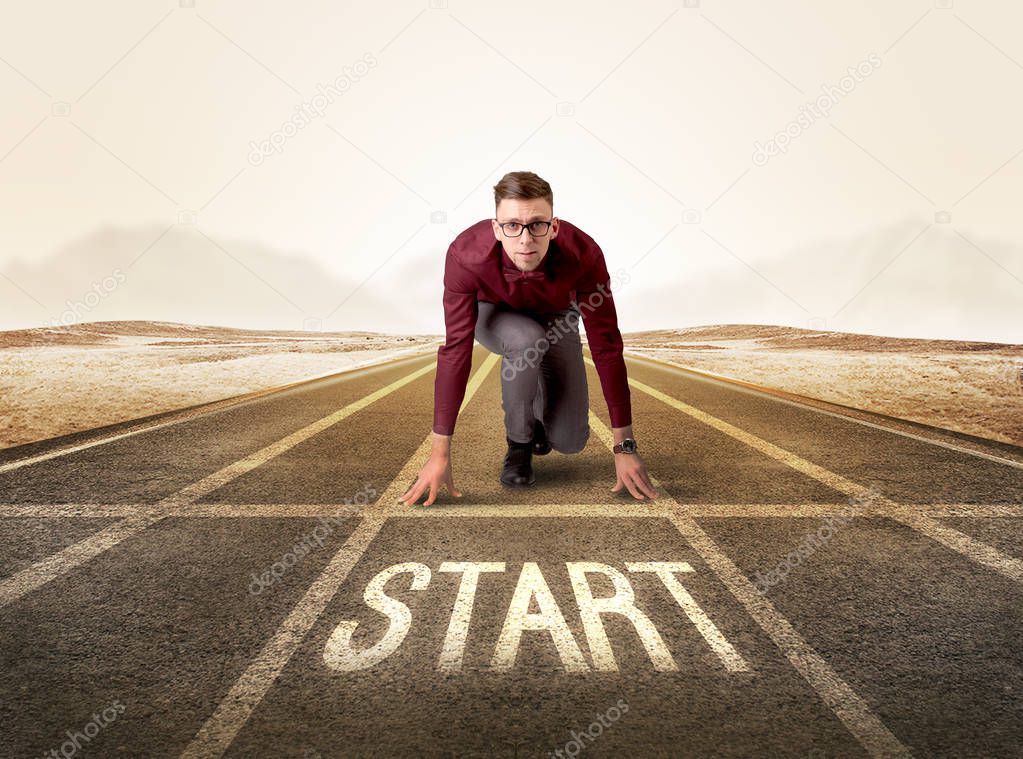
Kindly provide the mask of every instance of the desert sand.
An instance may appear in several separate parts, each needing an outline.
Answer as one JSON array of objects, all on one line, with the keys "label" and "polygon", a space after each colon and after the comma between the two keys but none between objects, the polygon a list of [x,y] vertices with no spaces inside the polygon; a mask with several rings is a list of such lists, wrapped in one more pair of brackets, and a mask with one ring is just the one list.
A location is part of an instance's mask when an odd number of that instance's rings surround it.
[{"label": "desert sand", "polygon": [[[8,447],[264,389],[315,376],[377,363],[400,354],[436,348],[443,335],[393,335],[365,332],[258,331],[146,321],[122,321],[0,332],[0,447]],[[1023,445],[1023,345],[976,342],[917,340],[763,325],[733,324],[623,334],[627,352],[827,401],[1016,445]]]},{"label": "desert sand", "polygon": [[0,332],[0,447],[8,447],[217,400],[325,374],[373,364],[409,352],[426,351],[441,338],[431,335],[390,335],[366,332],[268,332],[145,321],[118,321]]},{"label": "desert sand", "polygon": [[1016,445],[1023,445],[1023,344],[908,339],[763,325],[731,324],[624,334],[625,351],[822,400]]}]

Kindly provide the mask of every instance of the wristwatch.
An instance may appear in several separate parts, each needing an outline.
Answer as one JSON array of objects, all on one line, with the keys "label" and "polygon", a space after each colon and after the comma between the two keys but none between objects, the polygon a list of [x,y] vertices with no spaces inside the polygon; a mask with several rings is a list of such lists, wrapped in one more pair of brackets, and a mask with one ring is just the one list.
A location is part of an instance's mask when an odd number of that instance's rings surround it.
[{"label": "wristwatch", "polygon": [[625,438],[622,442],[613,446],[613,453],[627,453],[632,454],[637,452],[637,445],[635,440],[631,438]]}]

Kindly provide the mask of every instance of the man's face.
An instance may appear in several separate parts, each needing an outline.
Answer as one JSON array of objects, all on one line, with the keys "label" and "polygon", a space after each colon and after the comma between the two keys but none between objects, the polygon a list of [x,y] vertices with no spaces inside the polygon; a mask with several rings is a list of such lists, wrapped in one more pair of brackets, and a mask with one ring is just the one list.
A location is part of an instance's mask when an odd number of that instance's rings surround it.
[{"label": "man's face", "polygon": [[533,221],[551,221],[553,213],[551,204],[544,199],[534,199],[526,200],[505,198],[500,201],[496,213],[496,221],[492,221],[495,236],[502,244],[505,251],[519,270],[530,271],[539,267],[548,251],[550,241],[557,236],[559,222],[555,217],[547,234],[543,236],[533,237],[527,227],[522,229],[520,237],[506,237],[499,223],[516,222],[525,225]]}]

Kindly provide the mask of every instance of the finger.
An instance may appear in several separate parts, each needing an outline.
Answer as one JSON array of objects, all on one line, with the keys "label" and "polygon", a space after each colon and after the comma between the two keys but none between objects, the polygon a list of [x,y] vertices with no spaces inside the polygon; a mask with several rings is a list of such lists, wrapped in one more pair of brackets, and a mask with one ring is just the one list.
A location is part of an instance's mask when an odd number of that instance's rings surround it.
[{"label": "finger", "polygon": [[616,484],[612,488],[612,492],[619,492],[623,486],[623,482],[619,474],[616,478]]},{"label": "finger", "polygon": [[449,471],[445,481],[449,493],[456,497],[461,497],[462,493],[456,489],[455,489],[453,481],[453,474]]},{"label": "finger", "polygon": [[426,506],[432,505],[436,498],[438,490],[438,485],[435,481],[430,484],[430,492],[429,497],[424,504]]},{"label": "finger", "polygon": [[638,479],[640,486],[644,493],[645,493],[652,498],[657,498],[657,492],[649,478],[648,474],[644,471],[640,475]]},{"label": "finger", "polygon": [[632,479],[627,476],[623,478],[630,493],[638,500],[644,500],[642,494],[640,493]]},{"label": "finger", "polygon": [[417,481],[401,499],[403,505],[411,505],[417,502],[423,491],[424,490],[422,481]]}]

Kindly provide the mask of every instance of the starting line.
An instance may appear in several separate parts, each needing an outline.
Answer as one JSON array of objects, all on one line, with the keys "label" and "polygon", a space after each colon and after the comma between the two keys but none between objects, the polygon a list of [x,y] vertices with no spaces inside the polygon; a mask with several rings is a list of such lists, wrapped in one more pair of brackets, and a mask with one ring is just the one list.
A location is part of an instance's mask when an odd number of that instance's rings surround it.
[{"label": "starting line", "polygon": [[[818,518],[842,513],[848,510],[849,503],[688,503],[665,506],[659,503],[637,503],[629,496],[629,501],[603,504],[470,504],[464,496],[458,503],[444,503],[439,500],[429,507],[417,506],[386,512],[389,518],[566,518],[579,517],[632,518],[668,518],[679,514],[696,518]],[[150,504],[0,504],[0,518],[26,518],[59,519],[145,516],[159,509],[162,516],[177,518],[275,518],[360,517],[381,512],[381,505],[263,503],[243,504],[199,502],[178,507],[165,508]],[[1023,518],[1023,505],[998,503],[979,504],[959,503],[906,503],[899,505],[899,515],[905,510],[931,518]],[[883,518],[892,516],[896,511],[876,504],[864,506],[857,516]]]}]

